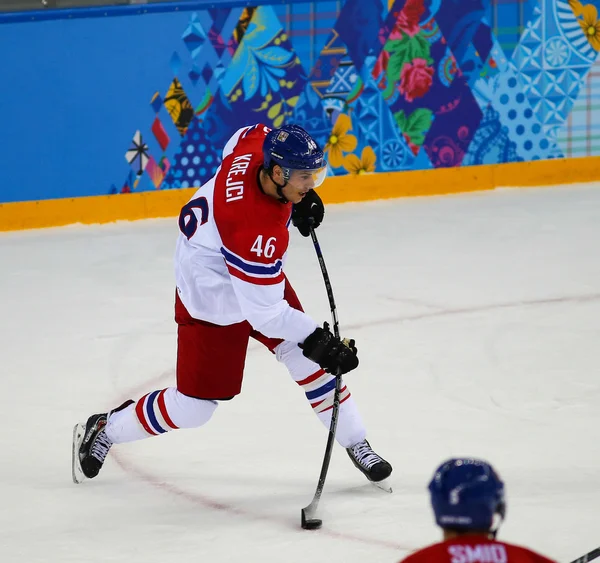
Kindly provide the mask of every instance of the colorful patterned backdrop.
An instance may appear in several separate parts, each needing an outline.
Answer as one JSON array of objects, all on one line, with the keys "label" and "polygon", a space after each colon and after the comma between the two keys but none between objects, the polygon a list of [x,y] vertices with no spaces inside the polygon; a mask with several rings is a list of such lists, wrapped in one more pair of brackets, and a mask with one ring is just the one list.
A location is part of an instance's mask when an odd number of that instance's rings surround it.
[{"label": "colorful patterned backdrop", "polygon": [[[250,8],[226,8],[195,12],[181,33],[180,48],[169,56],[174,81],[159,85],[150,100],[157,117],[151,124],[140,124],[126,158],[132,167],[123,182],[113,185],[112,192],[198,186],[213,174],[220,160],[219,149],[238,127],[261,121],[275,128],[288,121],[305,126],[326,149],[332,175],[460,166],[599,154],[591,111],[600,92],[600,72],[595,62],[600,45],[600,24],[596,5],[575,0],[368,0],[342,0]],[[153,151],[145,141],[153,137]]]},{"label": "colorful patterned backdrop", "polygon": [[[596,100],[600,95],[600,68],[596,59],[600,44],[599,0],[325,0],[289,2],[285,4],[217,8],[167,14],[118,17],[87,23],[64,22],[53,31],[50,26],[3,28],[6,50],[19,40],[32,42],[31,51],[8,59],[14,66],[11,81],[20,85],[14,97],[7,90],[0,94],[0,115],[15,136],[25,130],[39,154],[34,168],[21,167],[10,154],[5,165],[10,172],[4,201],[18,200],[15,178],[22,182],[54,173],[50,198],[199,186],[213,174],[220,161],[220,149],[236,128],[260,121],[274,127],[290,121],[305,126],[326,149],[331,175],[452,167],[600,154]],[[34,41],[57,41],[79,29],[82,43],[102,25],[111,25],[107,36],[130,38],[132,58],[90,50],[76,59],[79,49],[63,46],[72,67],[70,74],[60,66],[56,72],[45,62],[32,74],[33,56],[45,57]],[[29,133],[42,126],[52,129],[52,138],[38,141]],[[81,129],[102,148],[91,153],[79,136]],[[41,88],[29,81],[47,70],[55,74]],[[36,181],[31,180],[22,199],[36,199]],[[108,69],[99,82],[93,68],[105,63]],[[109,175],[94,164],[104,158]],[[119,92],[109,81],[121,80],[124,88]],[[60,144],[71,160],[61,161]],[[90,73],[81,91],[82,73]],[[133,74],[139,63],[145,65],[138,75]],[[88,182],[85,194],[76,186]],[[14,152],[19,142],[6,146]],[[137,53],[148,53],[143,61]]]}]

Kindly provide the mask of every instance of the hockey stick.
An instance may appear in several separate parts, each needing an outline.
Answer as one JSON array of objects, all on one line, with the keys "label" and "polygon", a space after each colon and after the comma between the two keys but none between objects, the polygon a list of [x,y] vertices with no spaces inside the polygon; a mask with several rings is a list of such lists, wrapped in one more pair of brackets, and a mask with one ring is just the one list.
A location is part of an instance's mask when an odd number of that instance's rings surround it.
[{"label": "hockey stick", "polygon": [[572,563],[586,563],[600,557],[600,547],[589,552],[583,556],[571,562]]},{"label": "hockey stick", "polygon": [[[317,487],[312,502],[301,511],[301,525],[303,529],[313,530],[321,528],[322,524],[322,520],[315,517],[318,506],[323,490],[329,466],[334,442],[339,413],[341,384],[342,380],[341,375],[336,375],[336,384],[334,392],[332,414],[327,442]],[[310,226],[310,233],[320,266],[328,296],[333,322],[333,331],[335,336],[339,339],[339,324],[336,307],[330,280],[318,240],[313,228]]]}]

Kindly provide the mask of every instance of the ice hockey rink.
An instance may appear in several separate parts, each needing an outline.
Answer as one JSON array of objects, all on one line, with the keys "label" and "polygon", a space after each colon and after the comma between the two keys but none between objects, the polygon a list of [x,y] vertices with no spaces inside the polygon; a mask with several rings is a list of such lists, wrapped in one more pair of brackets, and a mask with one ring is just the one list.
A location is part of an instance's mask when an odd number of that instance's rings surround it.
[{"label": "ice hockey rink", "polygon": [[[178,224],[173,219],[59,228],[0,234],[0,326],[2,369],[0,467],[0,559],[1,563],[134,562],[394,563],[411,551],[439,539],[425,488],[437,464],[452,456],[482,457],[491,461],[507,484],[508,515],[498,537],[533,548],[566,563],[600,545],[600,185],[542,188],[328,206],[324,223],[317,231],[332,281],[343,335],[356,338],[362,365],[345,378],[365,418],[372,447],[394,465],[392,495],[369,485],[337,445],[319,511],[324,523],[320,532],[300,529],[300,509],[313,498],[327,435],[287,371],[259,344],[250,345],[242,396],[220,406],[208,426],[114,447],[98,479],[75,486],[70,479],[71,434],[74,423],[148,391],[173,385],[176,343],[172,259]],[[312,243],[293,231],[286,270],[308,313],[319,320],[330,320],[329,305]]]}]

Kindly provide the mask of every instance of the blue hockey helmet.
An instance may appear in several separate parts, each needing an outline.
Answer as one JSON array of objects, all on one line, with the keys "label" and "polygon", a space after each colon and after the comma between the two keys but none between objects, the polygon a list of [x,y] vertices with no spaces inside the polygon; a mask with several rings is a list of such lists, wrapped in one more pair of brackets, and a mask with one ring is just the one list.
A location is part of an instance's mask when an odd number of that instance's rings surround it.
[{"label": "blue hockey helmet", "polygon": [[283,169],[285,181],[289,180],[293,171],[300,170],[313,173],[315,188],[322,184],[326,176],[326,168],[323,151],[316,142],[302,127],[295,125],[285,125],[280,128],[271,130],[267,135],[263,143],[264,167],[268,172],[274,165],[278,165]]},{"label": "blue hockey helmet", "polygon": [[429,485],[433,510],[435,514],[436,523],[441,527],[456,530],[482,530],[495,532],[492,528],[495,513],[500,515],[500,519],[504,518],[506,507],[504,497],[504,484],[489,463],[482,460],[466,458],[460,458],[449,460],[440,465],[436,471]]}]

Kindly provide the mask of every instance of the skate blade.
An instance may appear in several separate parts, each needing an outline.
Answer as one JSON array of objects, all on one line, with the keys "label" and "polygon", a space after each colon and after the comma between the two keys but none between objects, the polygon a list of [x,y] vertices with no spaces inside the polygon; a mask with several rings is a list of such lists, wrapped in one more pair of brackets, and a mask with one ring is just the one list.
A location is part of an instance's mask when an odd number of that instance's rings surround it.
[{"label": "skate blade", "polygon": [[388,479],[384,479],[384,480],[377,482],[372,482],[373,485],[377,488],[383,491],[388,493],[392,493],[394,491],[393,490],[390,483]]},{"label": "skate blade", "polygon": [[86,478],[81,467],[79,456],[79,449],[84,438],[85,428],[83,424],[76,424],[73,430],[72,453],[72,479],[75,484],[81,484]]}]

